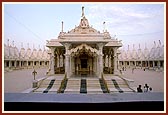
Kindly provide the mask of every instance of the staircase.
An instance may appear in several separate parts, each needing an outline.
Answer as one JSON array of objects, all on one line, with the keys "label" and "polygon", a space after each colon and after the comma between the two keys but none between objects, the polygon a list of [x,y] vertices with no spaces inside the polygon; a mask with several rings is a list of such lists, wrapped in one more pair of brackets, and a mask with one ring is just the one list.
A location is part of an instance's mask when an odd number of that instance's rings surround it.
[{"label": "staircase", "polygon": [[33,93],[57,93],[74,94],[95,94],[112,93],[130,93],[135,91],[133,90],[132,90],[126,82],[126,81],[121,78],[118,76],[113,76],[109,74],[105,74],[101,77],[103,78],[93,77],[72,77],[68,78],[61,76],[63,77],[53,76],[49,77],[43,80],[39,86],[39,87],[34,90],[33,89]]},{"label": "staircase", "polygon": [[104,75],[104,78],[107,84],[108,90],[109,88],[110,93],[131,93],[135,91],[131,89],[125,81],[118,76],[112,76]]},{"label": "staircase", "polygon": [[50,77],[49,77],[43,80],[37,89],[34,90],[33,93],[57,93],[58,89],[59,90],[61,83],[63,79],[60,77],[56,77],[52,76]]},{"label": "staircase", "polygon": [[80,92],[80,83],[81,79],[75,78],[69,78],[67,81],[66,89],[64,91],[65,94],[70,94],[68,93],[73,94],[76,93],[74,94],[79,94]]},{"label": "staircase", "polygon": [[103,90],[101,88],[100,81],[99,83],[99,78],[91,78],[89,79],[88,77],[87,82],[87,93],[90,94],[103,94]]}]

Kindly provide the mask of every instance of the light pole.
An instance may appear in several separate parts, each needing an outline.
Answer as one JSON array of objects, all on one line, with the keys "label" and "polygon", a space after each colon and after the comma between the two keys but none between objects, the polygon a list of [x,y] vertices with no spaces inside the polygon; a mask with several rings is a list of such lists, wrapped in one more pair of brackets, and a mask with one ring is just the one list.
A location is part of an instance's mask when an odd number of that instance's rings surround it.
[{"label": "light pole", "polygon": [[33,84],[33,88],[36,88],[38,84],[38,83],[35,79],[35,77],[37,73],[34,68],[34,71],[32,73],[34,76]]},{"label": "light pole", "polygon": [[34,71],[31,73],[34,75],[34,79],[35,81],[35,76],[37,73],[34,68]]}]

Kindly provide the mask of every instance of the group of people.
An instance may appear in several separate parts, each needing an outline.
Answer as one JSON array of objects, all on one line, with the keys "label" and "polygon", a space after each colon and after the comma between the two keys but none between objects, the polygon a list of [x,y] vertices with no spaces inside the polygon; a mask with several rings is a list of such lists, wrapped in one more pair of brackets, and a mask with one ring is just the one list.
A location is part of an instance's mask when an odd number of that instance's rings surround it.
[{"label": "group of people", "polygon": [[140,84],[139,87],[138,86],[137,91],[138,93],[147,92],[151,92],[152,90],[152,88],[150,87],[146,84],[145,83],[144,90],[142,90],[142,86]]}]

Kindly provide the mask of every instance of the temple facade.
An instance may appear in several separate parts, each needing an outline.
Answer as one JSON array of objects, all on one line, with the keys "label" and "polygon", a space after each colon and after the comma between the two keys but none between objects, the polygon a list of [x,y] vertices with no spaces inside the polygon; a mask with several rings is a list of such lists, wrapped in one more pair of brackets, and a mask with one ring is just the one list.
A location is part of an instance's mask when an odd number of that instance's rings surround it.
[{"label": "temple facade", "polygon": [[82,7],[82,17],[78,26],[71,30],[67,32],[63,32],[63,21],[62,24],[62,30],[59,35],[57,39],[52,39],[45,45],[51,50],[50,55],[51,55],[50,59],[49,68],[49,74],[64,73],[69,77],[70,77],[75,74],[90,74],[92,73],[101,78],[101,74],[106,73],[112,74],[116,74],[117,70],[117,49],[122,46],[122,45],[121,41],[119,41],[111,37],[108,31],[105,28],[102,33],[99,31],[90,26],[89,22],[85,16],[84,13],[84,7]]}]

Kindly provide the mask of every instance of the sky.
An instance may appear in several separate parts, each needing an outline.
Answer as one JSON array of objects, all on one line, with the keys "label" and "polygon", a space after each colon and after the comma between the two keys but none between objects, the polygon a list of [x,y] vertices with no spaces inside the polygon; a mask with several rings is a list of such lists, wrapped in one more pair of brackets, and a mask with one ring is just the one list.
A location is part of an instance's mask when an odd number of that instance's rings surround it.
[{"label": "sky", "polygon": [[102,4],[95,3],[89,4],[84,3],[72,4],[55,4],[4,4],[4,42],[6,45],[9,38],[9,44],[15,43],[13,44],[20,48],[22,43],[24,48],[27,48],[29,43],[29,47],[38,49],[39,47],[43,49],[46,43],[46,40],[57,39],[58,35],[61,30],[61,22],[64,21],[64,32],[67,32],[79,25],[81,17],[82,6],[86,7],[84,10],[86,18],[88,19],[90,26],[103,33],[103,22],[105,22],[105,27],[112,37],[114,37],[119,40],[122,40],[124,50],[128,50],[128,44],[131,50],[134,43],[136,49],[140,48],[139,47],[139,43],[142,49],[144,49],[146,43],[147,48],[150,49],[153,45],[155,40],[156,44],[158,44],[160,39],[162,46],[164,43],[164,5],[162,4],[130,4],[131,3],[125,4],[118,4],[114,3]]}]

